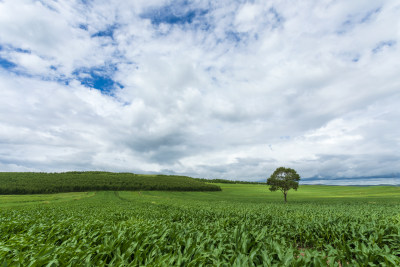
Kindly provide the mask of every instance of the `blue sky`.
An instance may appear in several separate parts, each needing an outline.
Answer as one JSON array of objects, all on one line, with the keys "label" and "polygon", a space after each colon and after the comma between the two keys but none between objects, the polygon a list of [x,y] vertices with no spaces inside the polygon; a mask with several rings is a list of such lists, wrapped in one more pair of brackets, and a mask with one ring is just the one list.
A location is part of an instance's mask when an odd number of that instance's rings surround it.
[{"label": "blue sky", "polygon": [[[175,173],[199,177],[250,180],[266,179],[279,165],[294,168],[304,177],[315,177],[309,181],[327,181],[332,184],[345,183],[400,183],[400,133],[398,104],[400,100],[400,30],[400,3],[394,0],[366,1],[161,1],[104,1],[2,0],[0,6],[0,171],[47,171],[96,170],[168,173]],[[365,177],[361,179],[345,180],[353,177]]]}]

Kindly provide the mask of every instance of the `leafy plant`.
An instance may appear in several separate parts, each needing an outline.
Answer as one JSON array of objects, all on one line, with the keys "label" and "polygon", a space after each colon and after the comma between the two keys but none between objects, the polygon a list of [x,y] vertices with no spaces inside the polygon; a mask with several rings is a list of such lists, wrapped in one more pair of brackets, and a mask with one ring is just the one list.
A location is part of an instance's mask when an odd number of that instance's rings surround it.
[{"label": "leafy plant", "polygon": [[172,192],[150,191],[135,192],[121,191],[100,191],[78,200],[33,204],[7,208],[0,205],[0,265],[9,266],[197,266],[400,266],[399,253],[400,249],[399,198],[374,198],[372,204],[370,199],[344,198],[327,199],[323,197],[317,199],[296,197],[289,205],[285,205],[277,195],[268,201],[247,195],[259,191],[262,196],[262,185],[227,185],[222,192]]}]

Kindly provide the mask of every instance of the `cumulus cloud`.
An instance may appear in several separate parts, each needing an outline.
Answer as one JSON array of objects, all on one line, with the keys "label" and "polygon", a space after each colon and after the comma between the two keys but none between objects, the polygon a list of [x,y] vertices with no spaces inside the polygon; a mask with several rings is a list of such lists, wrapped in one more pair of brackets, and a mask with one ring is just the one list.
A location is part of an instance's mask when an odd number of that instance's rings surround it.
[{"label": "cumulus cloud", "polygon": [[0,126],[0,170],[64,171],[69,170],[96,170],[179,173],[201,177],[252,180],[265,179],[278,166],[294,167],[303,177],[353,177],[400,173],[400,129],[397,124],[400,81],[399,77],[400,5],[395,1],[377,1],[371,2],[303,1],[296,3],[281,1],[239,1],[234,3],[222,1],[62,1],[0,0]]}]

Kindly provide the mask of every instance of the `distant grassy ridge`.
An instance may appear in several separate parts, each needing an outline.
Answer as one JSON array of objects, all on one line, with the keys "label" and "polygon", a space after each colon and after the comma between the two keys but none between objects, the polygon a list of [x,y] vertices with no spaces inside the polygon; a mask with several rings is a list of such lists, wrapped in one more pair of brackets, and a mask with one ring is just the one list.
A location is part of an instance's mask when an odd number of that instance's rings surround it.
[{"label": "distant grassy ridge", "polygon": [[183,176],[153,175],[147,175],[128,173],[96,172],[75,172],[53,173],[15,172],[0,172],[0,194],[39,194],[69,192],[97,191],[110,190],[117,191],[128,190],[126,191],[145,190],[176,191],[222,191],[218,185],[208,184],[190,177]]}]

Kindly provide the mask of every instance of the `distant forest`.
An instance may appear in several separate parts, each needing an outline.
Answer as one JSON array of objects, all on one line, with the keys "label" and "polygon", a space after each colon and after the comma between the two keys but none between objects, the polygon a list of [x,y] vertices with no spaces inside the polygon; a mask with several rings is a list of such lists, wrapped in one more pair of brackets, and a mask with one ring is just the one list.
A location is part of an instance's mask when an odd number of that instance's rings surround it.
[{"label": "distant forest", "polygon": [[204,179],[196,179],[185,176],[163,175],[150,175],[127,173],[119,173],[105,172],[89,171],[87,172],[42,173],[32,172],[0,172],[0,194],[41,194],[67,192],[98,191],[104,191],[108,190],[117,191],[130,191],[149,190],[172,191],[222,191],[219,186],[212,184],[207,184],[208,180]]}]

